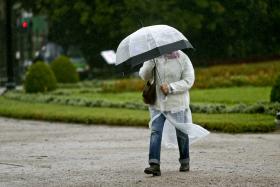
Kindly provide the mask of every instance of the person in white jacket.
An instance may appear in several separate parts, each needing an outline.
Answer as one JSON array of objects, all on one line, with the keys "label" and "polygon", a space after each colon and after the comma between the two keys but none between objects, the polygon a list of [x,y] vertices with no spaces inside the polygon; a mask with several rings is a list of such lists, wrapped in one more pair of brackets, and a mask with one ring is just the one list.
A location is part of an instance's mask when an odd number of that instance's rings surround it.
[{"label": "person in white jacket", "polygon": [[[145,174],[152,174],[155,176],[161,175],[160,166],[160,158],[162,134],[165,122],[168,121],[176,127],[176,133],[180,156],[179,158],[180,166],[179,171],[184,172],[189,171],[189,163],[190,159],[189,154],[189,141],[187,125],[192,123],[192,118],[189,106],[190,99],[189,98],[189,89],[193,86],[195,78],[194,70],[191,62],[187,55],[181,51],[176,51],[156,58],[155,61],[151,60],[144,63],[139,72],[139,76],[144,80],[156,81],[156,101],[154,105],[150,105],[149,107],[151,118],[150,123],[151,133],[150,137],[149,160],[150,167],[144,169]],[[153,68],[156,67],[156,72],[153,76]]]}]

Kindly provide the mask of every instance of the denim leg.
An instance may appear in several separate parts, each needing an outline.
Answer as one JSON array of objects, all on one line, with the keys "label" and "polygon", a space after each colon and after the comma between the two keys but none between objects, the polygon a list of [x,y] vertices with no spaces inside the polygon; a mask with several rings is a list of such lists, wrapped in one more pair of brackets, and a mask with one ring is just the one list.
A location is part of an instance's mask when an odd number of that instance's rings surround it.
[{"label": "denim leg", "polygon": [[165,116],[162,114],[152,122],[151,133],[150,140],[149,157],[149,164],[153,164],[152,163],[156,164],[160,164],[160,158],[161,146],[162,134],[165,120],[166,120]]},{"label": "denim leg", "polygon": [[189,140],[188,135],[184,133],[177,129],[176,130],[177,139],[179,150],[180,156],[179,161],[182,165],[184,163],[189,163]]},{"label": "denim leg", "polygon": [[[178,129],[176,129],[177,140],[179,149],[180,156],[179,161],[181,164],[185,163],[189,163],[189,139],[188,135],[184,133]],[[186,111],[182,111],[177,113],[171,114],[177,121],[177,122],[186,123],[188,119],[187,120],[187,115]]]}]

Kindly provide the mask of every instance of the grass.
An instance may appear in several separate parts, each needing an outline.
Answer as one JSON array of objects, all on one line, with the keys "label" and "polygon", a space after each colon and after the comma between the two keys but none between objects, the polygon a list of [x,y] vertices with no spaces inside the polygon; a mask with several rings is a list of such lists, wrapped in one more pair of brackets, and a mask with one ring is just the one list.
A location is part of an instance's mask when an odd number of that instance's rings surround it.
[{"label": "grass", "polygon": [[142,97],[141,92],[125,92],[121,93],[83,93],[85,94],[78,93],[71,95],[71,97],[76,98],[82,98],[96,100],[101,99],[106,101],[115,102],[134,102],[138,103],[141,102],[142,104]]},{"label": "grass", "polygon": [[[24,119],[44,120],[88,124],[102,124],[124,126],[138,126],[147,127],[148,125],[149,116],[148,111],[107,108],[93,108],[73,106],[68,106],[52,104],[48,104],[30,103],[11,100],[0,96],[0,115],[3,116]],[[233,133],[248,132],[265,132],[272,131],[276,128],[273,122],[273,116],[256,114],[193,114],[194,123],[199,124],[210,130],[214,130]]]},{"label": "grass", "polygon": [[190,91],[190,95],[192,103],[216,103],[233,104],[240,103],[251,104],[259,102],[269,102],[270,98],[270,95],[271,87],[233,87],[229,88],[224,88],[202,89],[194,89]]},{"label": "grass", "polygon": [[[262,101],[269,102],[270,93],[271,89],[270,87],[232,87],[228,88],[223,88],[201,89],[191,89],[190,94],[192,104],[193,103],[218,103],[233,104],[238,103],[253,104]],[[60,91],[50,92],[50,94],[54,94],[58,96],[60,95],[54,93],[61,93],[61,96],[65,97],[74,98],[82,98],[96,100],[100,99],[112,102],[131,102],[142,103],[142,99],[141,92],[132,92],[110,93],[102,93],[89,90],[91,89],[86,90],[74,89],[64,89]]]},{"label": "grass", "polygon": [[[143,81],[139,80],[121,79],[123,80],[101,81],[92,81],[82,82],[75,84],[61,85],[64,89],[59,89],[53,92],[35,95],[27,95],[22,92],[13,93],[14,100],[4,97],[0,97],[0,115],[10,117],[41,120],[71,122],[87,124],[102,124],[126,126],[141,126],[146,127],[149,119],[148,111],[139,110],[139,106],[143,104],[140,90],[143,85]],[[270,86],[272,85],[280,71],[280,65],[279,61],[268,62],[249,64],[225,65],[215,66],[207,68],[196,68],[196,78],[195,87],[190,91],[191,99],[191,103],[199,105],[218,104],[228,107],[241,103],[240,106],[258,107],[253,105],[259,102],[264,102],[268,103],[271,89]],[[210,130],[238,133],[239,132],[267,132],[275,129],[274,121],[274,117],[270,115],[260,114],[242,114],[238,113],[218,114],[207,114],[203,109],[202,113],[193,113],[194,122],[203,126]],[[118,106],[122,106],[126,104],[130,107],[121,108],[113,108]],[[42,103],[46,99],[54,102],[46,104]],[[91,101],[90,107],[83,107],[89,104],[88,100]],[[69,106],[75,102],[75,106]],[[135,92],[130,92],[133,90],[139,90]],[[228,87],[226,88],[216,88],[218,87]],[[105,108],[110,106],[114,107],[112,108]],[[70,105],[66,106],[65,102]]]},{"label": "grass", "polygon": [[[134,102],[138,103],[141,102],[142,104],[142,99],[141,92],[120,92],[116,93],[106,92],[101,92],[100,89],[90,88],[84,89],[86,88],[71,88],[65,89],[67,88],[62,88],[52,92],[44,93],[44,95],[54,95],[58,97],[60,96],[74,99],[76,98],[94,100],[101,100],[113,102]],[[22,92],[18,93],[16,93],[21,95],[26,94]]]},{"label": "grass", "polygon": [[268,132],[274,130],[275,130],[274,117],[269,115],[253,114],[208,114],[210,115],[204,114],[193,114],[193,120],[202,126],[208,129],[232,133],[251,132]]},{"label": "grass", "polygon": [[114,125],[137,126],[142,126],[147,125],[147,121],[149,116],[147,111],[138,111],[125,109],[105,108],[93,108],[73,106],[68,106],[53,104],[30,103],[26,102],[21,102],[3,98],[4,97],[0,97],[0,115],[3,116],[16,118],[31,119],[53,121],[71,122],[87,124],[103,124]]}]

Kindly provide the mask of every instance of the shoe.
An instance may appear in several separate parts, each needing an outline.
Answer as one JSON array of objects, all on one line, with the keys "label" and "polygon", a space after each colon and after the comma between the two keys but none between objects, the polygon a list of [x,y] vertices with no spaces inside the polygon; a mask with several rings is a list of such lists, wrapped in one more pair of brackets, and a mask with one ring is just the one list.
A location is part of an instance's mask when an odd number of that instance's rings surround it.
[{"label": "shoe", "polygon": [[156,164],[152,164],[152,165],[149,166],[151,167],[145,168],[144,173],[148,174],[152,174],[154,176],[161,176],[160,165]]},{"label": "shoe", "polygon": [[184,163],[183,165],[182,163],[179,169],[180,172],[186,172],[190,170],[189,163]]}]

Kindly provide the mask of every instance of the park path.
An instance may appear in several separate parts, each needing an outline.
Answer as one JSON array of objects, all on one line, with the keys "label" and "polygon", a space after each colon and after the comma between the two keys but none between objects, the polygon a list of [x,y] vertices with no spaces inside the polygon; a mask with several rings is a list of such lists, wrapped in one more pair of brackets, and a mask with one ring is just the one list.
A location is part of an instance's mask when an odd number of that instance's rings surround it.
[{"label": "park path", "polygon": [[162,149],[162,177],[151,177],[142,173],[147,164],[149,130],[145,128],[137,128],[117,127],[55,123],[0,118],[0,187],[5,186],[37,186],[150,186],[255,186],[280,186],[280,133],[260,134],[233,134],[213,133],[191,146],[191,171],[187,173],[178,173],[178,151],[174,149]]}]

